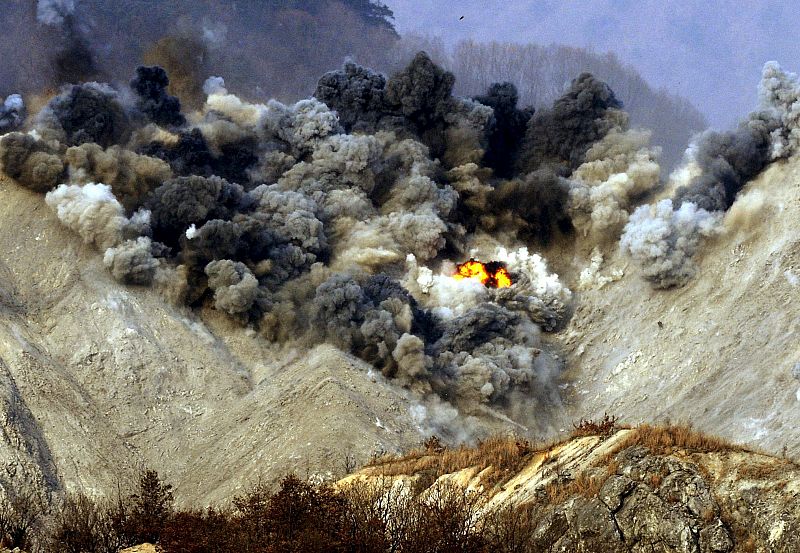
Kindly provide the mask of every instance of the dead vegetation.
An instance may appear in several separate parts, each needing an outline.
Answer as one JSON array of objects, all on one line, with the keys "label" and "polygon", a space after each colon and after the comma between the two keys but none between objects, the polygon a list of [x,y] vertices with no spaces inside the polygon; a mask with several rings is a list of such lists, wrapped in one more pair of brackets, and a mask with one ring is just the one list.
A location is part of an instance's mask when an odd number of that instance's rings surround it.
[{"label": "dead vegetation", "polygon": [[[405,456],[385,456],[375,459],[355,477],[334,486],[323,483],[308,483],[290,474],[275,491],[259,483],[226,507],[184,511],[172,509],[171,487],[160,480],[154,471],[143,472],[139,491],[115,505],[100,505],[82,496],[68,497],[53,528],[43,529],[45,541],[70,551],[110,553],[121,546],[150,540],[167,553],[215,553],[223,551],[286,552],[382,552],[411,553],[437,551],[530,553],[541,550],[531,537],[548,512],[575,497],[596,498],[609,478],[621,472],[619,453],[633,446],[644,446],[657,455],[679,455],[690,459],[695,453],[750,452],[745,448],[696,431],[687,425],[639,425],[618,436],[617,418],[607,415],[597,421],[583,420],[573,425],[572,439],[594,437],[617,440],[610,453],[601,457],[595,465],[576,470],[565,466],[558,452],[563,442],[535,446],[526,440],[509,436],[489,438],[473,447],[448,447],[434,436]],[[533,500],[485,512],[481,509],[493,492],[492,486],[500,486],[537,459],[550,480]],[[736,478],[769,479],[781,468],[796,467],[790,460],[763,458],[736,467]],[[482,492],[439,477],[469,468],[481,474]],[[753,541],[748,529],[723,509],[722,517],[745,552]],[[654,473],[647,476],[648,485],[657,490],[666,475]],[[415,476],[410,487],[394,478],[403,475]],[[707,524],[715,514],[712,510],[701,514]]]},{"label": "dead vegetation", "polygon": [[372,460],[363,471],[367,475],[397,476],[402,475],[418,475],[434,481],[442,475],[454,473],[469,468],[475,468],[479,472],[491,467],[491,471],[484,475],[488,484],[498,484],[517,473],[530,462],[535,454],[545,451],[544,447],[537,448],[530,442],[521,438],[497,436],[478,443],[475,447],[460,446],[456,448],[447,448],[436,438],[430,438],[420,447],[403,456],[387,455]]},{"label": "dead vegetation", "polygon": [[569,480],[555,480],[549,483],[545,488],[545,496],[549,505],[559,505],[572,498],[578,496],[589,498],[596,497],[610,475],[607,473],[590,474],[583,472],[573,479]]},{"label": "dead vegetation", "polygon": [[633,428],[631,433],[615,447],[614,453],[635,446],[644,446],[656,455],[669,455],[680,452],[687,454],[698,453],[710,453],[726,451],[747,452],[754,452],[753,450],[733,443],[723,438],[703,433],[696,430],[689,424],[670,424],[658,425],[642,424]]},{"label": "dead vegetation", "polygon": [[605,412],[603,418],[598,420],[582,419],[577,423],[573,423],[573,431],[570,436],[574,437],[596,436],[609,437],[622,427],[617,426],[618,418]]}]

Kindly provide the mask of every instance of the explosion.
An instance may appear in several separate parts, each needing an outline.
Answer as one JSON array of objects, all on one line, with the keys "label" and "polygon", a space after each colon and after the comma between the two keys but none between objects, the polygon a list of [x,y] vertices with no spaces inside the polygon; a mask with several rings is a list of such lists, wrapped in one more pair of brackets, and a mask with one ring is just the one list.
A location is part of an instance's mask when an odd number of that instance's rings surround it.
[{"label": "explosion", "polygon": [[487,287],[492,288],[505,288],[510,287],[513,283],[510,275],[503,263],[495,261],[489,262],[485,264],[472,258],[467,261],[458,265],[453,276],[456,280],[471,279],[478,280]]},{"label": "explosion", "polygon": [[[688,259],[702,237],[711,234],[719,218],[715,213],[768,158],[773,137],[787,151],[799,141],[787,122],[794,115],[794,81],[773,68],[764,93],[773,109],[736,134],[707,137],[696,150],[697,167],[726,169],[714,181],[695,182],[655,214],[635,208],[661,186],[656,149],[649,147],[649,133],[632,128],[609,86],[586,73],[575,79],[550,109],[519,108],[515,86],[496,82],[485,95],[464,99],[453,95],[454,77],[421,52],[403,69],[388,77],[352,63],[321,77],[314,95],[293,104],[248,102],[229,91],[221,77],[209,77],[202,86],[207,101],[192,111],[169,93],[169,77],[161,66],[140,66],[129,84],[82,83],[64,86],[46,106],[26,119],[23,99],[13,95],[1,107],[0,171],[19,185],[42,195],[64,225],[101,252],[104,265],[121,284],[154,287],[170,301],[198,311],[219,310],[269,344],[310,348],[325,341],[361,359],[414,396],[430,413],[425,427],[456,438],[481,417],[507,414],[541,430],[550,425],[549,409],[561,405],[557,377],[563,366],[542,341],[540,333],[560,331],[569,319],[573,293],[535,249],[559,241],[559,248],[615,245],[624,226],[622,247],[652,268],[644,276],[669,286],[692,273]],[[453,258],[469,260],[439,274],[432,269]],[[731,170],[739,178],[728,191]]]}]

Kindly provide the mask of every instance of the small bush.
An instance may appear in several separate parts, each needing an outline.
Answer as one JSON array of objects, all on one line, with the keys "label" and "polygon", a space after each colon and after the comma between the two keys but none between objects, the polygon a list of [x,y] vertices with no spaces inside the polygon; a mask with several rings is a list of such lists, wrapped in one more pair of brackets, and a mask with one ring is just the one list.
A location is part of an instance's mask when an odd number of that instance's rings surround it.
[{"label": "small bush", "polygon": [[121,538],[114,529],[113,508],[101,506],[82,494],[77,494],[66,498],[57,516],[51,540],[54,546],[52,549],[72,553],[116,553],[124,544]]},{"label": "small bush", "polygon": [[618,420],[616,416],[611,416],[604,412],[603,418],[597,421],[589,419],[587,420],[582,419],[577,423],[573,423],[573,428],[572,437],[597,436],[607,437],[612,435],[617,429],[617,422]]},{"label": "small bush", "polygon": [[15,548],[28,549],[32,545],[34,533],[46,510],[44,501],[34,492],[24,492],[9,496],[0,498],[0,545],[11,549]]}]

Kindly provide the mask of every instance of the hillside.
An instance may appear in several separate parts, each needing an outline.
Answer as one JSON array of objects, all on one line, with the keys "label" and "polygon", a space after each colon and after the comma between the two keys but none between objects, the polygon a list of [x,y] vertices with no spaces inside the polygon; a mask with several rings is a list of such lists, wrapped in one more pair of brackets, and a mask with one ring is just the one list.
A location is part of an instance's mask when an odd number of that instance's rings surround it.
[{"label": "hillside", "polygon": [[[120,473],[132,475],[144,464],[157,466],[176,486],[179,500],[205,503],[222,499],[259,476],[276,477],[289,470],[342,472],[376,452],[405,450],[424,437],[408,415],[412,402],[397,389],[370,375],[367,365],[324,344],[307,356],[301,351],[277,352],[209,310],[199,314],[169,305],[150,289],[119,286],[106,272],[94,251],[63,229],[39,196],[2,182],[0,214],[0,318],[0,359],[4,370],[3,407],[5,482],[35,481],[50,488],[100,492],[112,490]],[[577,292],[575,313],[566,329],[550,337],[567,355],[564,383],[568,390],[562,423],[611,411],[631,421],[689,420],[699,428],[775,452],[799,452],[797,384],[791,370],[800,355],[794,335],[797,317],[790,300],[796,289],[798,249],[791,229],[800,209],[800,169],[795,160],[773,166],[747,188],[747,197],[760,197],[764,204],[753,216],[735,207],[727,216],[728,233],[707,246],[699,262],[704,274],[682,289],[654,292],[619,255],[612,255],[599,272],[623,269],[626,275],[600,289]],[[568,281],[578,279],[574,269],[556,266]]]},{"label": "hillside", "polygon": [[403,496],[417,494],[435,510],[450,513],[450,525],[442,521],[442,529],[458,528],[459,520],[476,533],[489,524],[489,536],[504,532],[504,551],[591,551],[596,553],[653,551],[698,552],[794,551],[800,546],[797,523],[800,518],[800,470],[795,463],[737,447],[681,427],[641,427],[603,431],[595,426],[592,431],[552,445],[538,447],[516,441],[489,441],[476,449],[418,450],[405,457],[382,459],[337,483],[345,491],[366,487],[378,490],[397,504],[403,504]]},{"label": "hillside", "polygon": [[[800,79],[768,62],[761,84],[765,108],[729,134],[704,133],[692,144],[683,175],[688,188],[671,189],[681,178],[664,183],[647,133],[632,127],[611,87],[589,74],[580,74],[547,111],[520,110],[515,86],[500,82],[477,101],[452,95],[455,77],[422,52],[389,79],[352,62],[321,77],[314,97],[290,105],[250,103],[229,92],[222,77],[205,81],[203,108],[183,113],[163,68],[139,67],[129,88],[90,83],[65,87],[25,121],[21,99],[9,98],[4,120],[12,131],[0,139],[0,328],[0,362],[4,371],[0,485],[11,494],[30,488],[59,500],[65,491],[102,497],[116,494],[143,466],[155,469],[174,486],[179,505],[204,505],[228,499],[255,481],[273,482],[288,472],[333,479],[376,455],[405,450],[434,433],[449,445],[509,433],[544,439],[569,429],[572,421],[611,412],[626,422],[678,420],[770,452],[798,453],[795,312],[791,301],[798,278],[793,226],[800,210],[796,108]],[[648,284],[618,248],[633,232],[666,272]],[[665,220],[642,203],[672,193]],[[638,264],[651,258],[630,252]]]},{"label": "hillside", "polygon": [[311,351],[271,351],[241,328],[212,313],[205,319],[184,308],[173,308],[151,289],[121,286],[112,279],[93,250],[63,229],[40,197],[2,181],[0,212],[0,364],[3,376],[0,456],[6,469],[0,477],[3,487],[24,485],[104,494],[116,488],[117,479],[133,478],[142,465],[156,466],[176,484],[177,499],[203,503],[230,497],[235,490],[261,477],[271,478],[290,470],[344,472],[347,455],[362,463],[375,451],[395,451],[417,442],[420,436],[408,414],[411,403],[399,392],[369,377],[363,363],[327,345]]},{"label": "hillside", "polygon": [[[744,188],[742,194],[725,216],[722,235],[705,244],[698,259],[699,273],[683,288],[656,291],[640,278],[634,263],[613,249],[599,274],[622,271],[625,276],[600,288],[577,292],[575,313],[567,328],[555,338],[567,356],[570,413],[573,419],[613,412],[630,422],[662,420],[690,421],[704,430],[777,453],[785,449],[794,456],[800,453],[800,436],[796,422],[800,413],[800,382],[793,367],[800,361],[800,343],[796,340],[800,315],[796,301],[800,271],[800,248],[796,225],[800,212],[800,164],[794,159],[772,165]],[[564,272],[573,276],[571,285],[577,285],[576,267],[563,267]]]}]

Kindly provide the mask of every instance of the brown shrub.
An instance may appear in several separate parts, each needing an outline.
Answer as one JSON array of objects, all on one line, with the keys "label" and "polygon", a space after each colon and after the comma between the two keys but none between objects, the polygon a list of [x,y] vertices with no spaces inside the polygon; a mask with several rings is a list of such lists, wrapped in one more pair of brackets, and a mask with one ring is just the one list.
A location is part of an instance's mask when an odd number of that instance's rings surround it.
[{"label": "brown shrub", "polygon": [[620,451],[632,446],[639,445],[646,447],[656,454],[663,455],[668,455],[680,450],[690,453],[705,453],[727,451],[751,451],[744,447],[736,445],[720,437],[705,434],[695,430],[689,424],[667,425],[660,425],[640,424],[614,449]]},{"label": "brown shrub", "polygon": [[114,507],[99,505],[81,493],[66,498],[57,515],[54,528],[50,539],[53,550],[64,551],[70,553],[115,553],[125,545],[122,538],[114,528]]},{"label": "brown shrub", "polygon": [[35,492],[21,492],[13,495],[0,498],[0,545],[9,548],[17,548],[28,549],[33,541],[33,535],[46,510],[45,502]]},{"label": "brown shrub", "polygon": [[159,545],[165,553],[225,553],[231,551],[255,551],[256,549],[243,547],[241,531],[228,512],[211,508],[205,511],[183,511],[177,512],[172,516],[164,527]]},{"label": "brown shrub", "polygon": [[538,524],[541,514],[541,508],[533,504],[525,504],[518,506],[508,506],[491,513],[482,522],[481,528],[487,545],[487,550],[496,553],[539,553],[538,547],[531,538]]},{"label": "brown shrub", "polygon": [[604,413],[603,418],[597,421],[589,419],[582,419],[577,423],[573,423],[573,430],[571,434],[572,437],[596,436],[607,437],[613,434],[618,428],[617,424],[618,418]]}]

